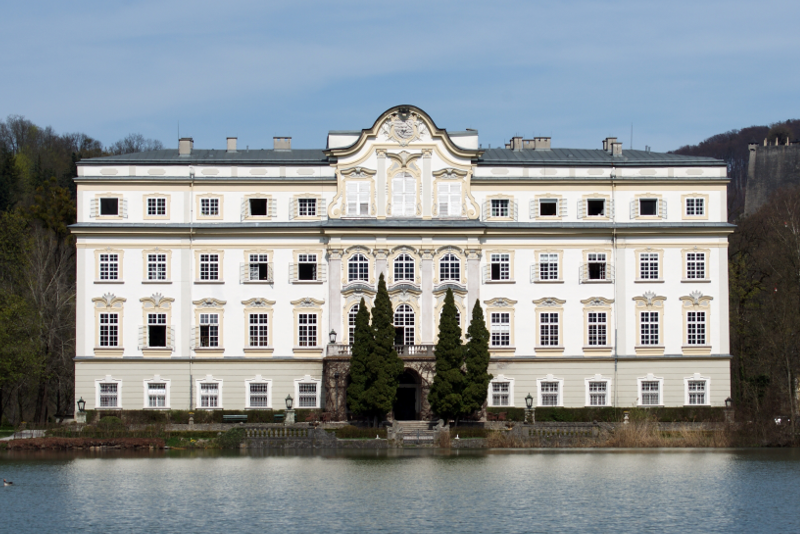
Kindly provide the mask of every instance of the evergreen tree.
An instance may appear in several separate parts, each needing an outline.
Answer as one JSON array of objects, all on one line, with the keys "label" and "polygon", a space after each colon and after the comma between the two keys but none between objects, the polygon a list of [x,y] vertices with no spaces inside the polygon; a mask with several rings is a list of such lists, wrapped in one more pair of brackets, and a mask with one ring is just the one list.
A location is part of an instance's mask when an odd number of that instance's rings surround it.
[{"label": "evergreen tree", "polygon": [[490,335],[485,323],[483,311],[479,301],[476,302],[472,312],[472,317],[467,334],[468,341],[466,347],[466,384],[463,395],[463,401],[466,414],[472,413],[482,408],[487,396],[489,383],[493,376],[488,373],[488,368],[490,356],[489,351],[489,343]]},{"label": "evergreen tree", "polygon": [[370,315],[363,297],[359,303],[359,307],[356,317],[350,364],[350,376],[351,382],[347,390],[347,404],[352,412],[359,415],[366,415],[369,410],[365,407],[363,398],[367,382],[367,363],[373,350],[374,338],[370,324]]},{"label": "evergreen tree", "polygon": [[452,418],[457,421],[460,416],[466,413],[463,396],[465,381],[464,365],[465,355],[461,337],[461,331],[456,316],[457,311],[452,291],[448,289],[445,298],[440,320],[438,341],[435,348],[436,366],[436,374],[428,398],[430,405],[434,412],[447,421]]},{"label": "evergreen tree", "polygon": [[396,398],[399,377],[403,371],[404,365],[394,347],[395,331],[393,323],[393,311],[383,274],[380,275],[377,293],[372,311],[372,321],[373,349],[367,361],[366,370],[367,378],[362,400],[365,411],[374,417],[376,425],[378,417],[383,417],[391,410]]}]

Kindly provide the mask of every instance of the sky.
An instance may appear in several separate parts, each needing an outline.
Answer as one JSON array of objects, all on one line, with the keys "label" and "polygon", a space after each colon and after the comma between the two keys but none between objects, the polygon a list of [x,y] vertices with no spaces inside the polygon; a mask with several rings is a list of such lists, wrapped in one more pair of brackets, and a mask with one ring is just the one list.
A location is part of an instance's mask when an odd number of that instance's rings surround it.
[{"label": "sky", "polygon": [[383,111],[397,104],[413,104],[425,110],[439,127],[451,130],[478,129],[482,146],[498,146],[515,136],[551,136],[553,147],[600,148],[603,137],[616,136],[628,147],[665,152],[721,132],[799,117],[800,49],[797,33],[799,1],[521,1],[309,1],[222,1],[16,2],[0,0],[0,119],[16,114],[61,133],[84,132],[108,145],[132,132],[177,148],[178,134],[193,137],[197,148],[225,148],[225,137],[238,136],[239,147],[272,148],[272,136],[292,136],[294,148],[325,148],[327,131],[369,128]]}]

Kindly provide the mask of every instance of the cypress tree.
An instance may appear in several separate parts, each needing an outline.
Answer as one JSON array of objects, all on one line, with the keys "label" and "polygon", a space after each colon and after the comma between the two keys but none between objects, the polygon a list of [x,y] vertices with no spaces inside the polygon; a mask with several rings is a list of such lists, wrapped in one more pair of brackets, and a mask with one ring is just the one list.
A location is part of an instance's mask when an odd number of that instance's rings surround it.
[{"label": "cypress tree", "polygon": [[440,320],[438,341],[435,347],[436,373],[428,397],[432,410],[446,421],[452,418],[456,420],[465,413],[463,394],[465,383],[464,365],[465,355],[461,337],[461,331],[456,316],[457,311],[452,291],[448,289],[445,298]]},{"label": "cypress tree", "polygon": [[363,397],[367,382],[367,365],[370,355],[373,351],[374,339],[370,323],[370,315],[363,297],[359,303],[359,307],[356,317],[350,364],[350,374],[351,382],[347,390],[347,404],[352,412],[359,415],[366,415],[369,411],[364,404]]},{"label": "cypress tree", "polygon": [[393,311],[383,274],[380,274],[378,289],[372,311],[372,321],[371,328],[374,341],[370,355],[367,361],[366,370],[367,379],[362,397],[365,412],[374,416],[376,425],[378,417],[383,417],[391,410],[396,398],[399,377],[403,371],[404,365],[394,347],[395,331],[393,323]]},{"label": "cypress tree", "polygon": [[479,301],[476,302],[472,312],[472,316],[467,335],[468,341],[466,347],[466,386],[463,393],[465,413],[472,413],[482,408],[488,393],[488,385],[493,376],[488,373],[489,357],[489,343],[490,335],[486,325],[482,308]]}]

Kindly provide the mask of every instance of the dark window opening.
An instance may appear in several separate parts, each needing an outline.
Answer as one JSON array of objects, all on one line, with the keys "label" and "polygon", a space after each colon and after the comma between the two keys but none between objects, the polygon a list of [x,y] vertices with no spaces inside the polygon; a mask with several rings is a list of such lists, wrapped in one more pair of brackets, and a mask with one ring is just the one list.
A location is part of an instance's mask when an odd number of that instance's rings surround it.
[{"label": "dark window opening", "polygon": [[268,272],[268,264],[266,263],[259,263],[257,264],[258,270],[258,280],[260,280],[265,281],[269,279]]},{"label": "dark window opening", "polygon": [[491,266],[491,280],[495,281],[496,280],[501,280],[501,264],[499,263],[492,263]]},{"label": "dark window opening", "polygon": [[557,200],[542,200],[540,203],[540,216],[558,216],[557,204]]},{"label": "dark window opening", "polygon": [[268,199],[264,198],[254,198],[249,200],[250,206],[250,216],[268,216]]},{"label": "dark window opening", "polygon": [[100,215],[116,216],[119,215],[119,211],[118,207],[119,203],[119,198],[100,198]]},{"label": "dark window opening", "polygon": [[213,346],[212,343],[212,333],[210,325],[200,325],[200,347],[209,347]]},{"label": "dark window opening", "polygon": [[589,280],[604,280],[606,267],[605,263],[589,263],[588,267],[589,275]]},{"label": "dark window opening", "polygon": [[587,216],[604,216],[605,206],[605,200],[599,199],[592,200],[587,200]]},{"label": "dark window opening", "polygon": [[148,347],[167,347],[166,330],[166,325],[149,325],[148,330]]},{"label": "dark window opening", "polygon": [[658,199],[640,199],[640,216],[656,216],[658,213]]},{"label": "dark window opening", "polygon": [[299,280],[317,280],[317,268],[316,264],[308,263],[300,263],[298,266],[298,276]]},{"label": "dark window opening", "polygon": [[395,339],[394,344],[397,345],[404,345],[405,341],[404,342],[405,336],[404,337],[405,331],[404,327],[395,327]]}]

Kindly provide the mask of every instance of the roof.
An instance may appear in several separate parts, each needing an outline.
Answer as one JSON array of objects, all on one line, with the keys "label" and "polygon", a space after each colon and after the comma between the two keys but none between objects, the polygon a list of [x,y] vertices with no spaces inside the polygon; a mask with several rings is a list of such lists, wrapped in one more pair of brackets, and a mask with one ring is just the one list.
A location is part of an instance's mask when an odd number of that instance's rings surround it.
[{"label": "roof", "polygon": [[276,150],[270,149],[238,150],[232,153],[226,150],[204,149],[193,149],[191,154],[187,156],[180,156],[177,148],[94,158],[81,160],[81,164],[95,165],[136,164],[173,165],[198,164],[218,165],[227,163],[261,165],[289,164],[296,165],[329,165],[330,161],[323,150],[309,149]]},{"label": "roof", "polygon": [[696,166],[716,166],[727,165],[724,161],[708,157],[689,156],[667,153],[662,153],[639,150],[623,150],[621,156],[613,156],[606,151],[598,149],[584,149],[554,148],[550,150],[538,150],[524,149],[517,151],[503,148],[486,149],[478,164],[486,166],[495,165],[573,165],[634,166],[663,165]]}]

